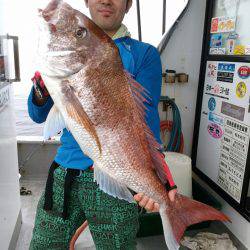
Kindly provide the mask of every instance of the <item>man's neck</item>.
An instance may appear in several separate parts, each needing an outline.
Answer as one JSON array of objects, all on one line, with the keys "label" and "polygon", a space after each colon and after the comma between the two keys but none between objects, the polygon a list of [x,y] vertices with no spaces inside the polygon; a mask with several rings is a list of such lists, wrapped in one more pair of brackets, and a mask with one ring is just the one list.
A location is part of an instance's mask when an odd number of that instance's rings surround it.
[{"label": "man's neck", "polygon": [[122,24],[120,24],[120,26],[114,30],[104,30],[104,31],[108,36],[112,38],[117,32],[120,28]]}]

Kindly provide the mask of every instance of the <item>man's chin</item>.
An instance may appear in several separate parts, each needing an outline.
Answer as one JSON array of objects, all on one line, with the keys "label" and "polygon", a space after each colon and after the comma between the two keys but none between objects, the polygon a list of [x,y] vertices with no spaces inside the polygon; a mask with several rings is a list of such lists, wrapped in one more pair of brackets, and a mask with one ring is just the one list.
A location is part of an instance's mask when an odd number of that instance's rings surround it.
[{"label": "man's chin", "polygon": [[102,30],[106,31],[110,31],[114,30],[114,26],[112,22],[108,20],[102,19],[97,22],[95,22]]}]

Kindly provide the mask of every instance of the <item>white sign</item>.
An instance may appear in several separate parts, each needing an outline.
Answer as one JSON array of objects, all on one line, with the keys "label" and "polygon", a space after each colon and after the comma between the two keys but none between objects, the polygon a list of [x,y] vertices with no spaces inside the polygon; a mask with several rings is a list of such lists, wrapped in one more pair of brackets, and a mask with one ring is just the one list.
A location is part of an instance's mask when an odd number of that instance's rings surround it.
[{"label": "white sign", "polygon": [[[250,67],[250,63],[244,63],[208,61],[205,80],[200,124],[196,166],[200,170],[235,200],[240,204],[243,182],[246,166],[250,136],[250,78],[242,71]],[[240,82],[244,89],[237,89]],[[240,96],[238,92],[244,90],[244,94]]]},{"label": "white sign", "polygon": [[210,48],[210,53],[209,51],[210,55],[225,55],[226,53],[226,48]]}]

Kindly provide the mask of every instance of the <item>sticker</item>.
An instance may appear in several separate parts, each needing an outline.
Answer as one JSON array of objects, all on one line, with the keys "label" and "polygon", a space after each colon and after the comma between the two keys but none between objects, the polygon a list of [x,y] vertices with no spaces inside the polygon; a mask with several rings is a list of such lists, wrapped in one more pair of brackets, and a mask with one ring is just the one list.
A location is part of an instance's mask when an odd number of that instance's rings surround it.
[{"label": "sticker", "polygon": [[230,146],[231,142],[231,139],[228,137],[226,137],[225,134],[222,141],[229,144]]},{"label": "sticker", "polygon": [[236,93],[237,97],[242,98],[245,96],[247,89],[246,84],[244,82],[240,82],[239,84],[238,82],[236,89]]},{"label": "sticker", "polygon": [[231,148],[231,155],[235,158],[244,162],[244,168],[245,166],[247,155],[242,154],[241,152],[232,147]]},{"label": "sticker", "polygon": [[225,178],[222,178],[220,175],[220,168],[219,171],[218,180],[217,181],[220,186],[223,187],[224,190],[227,190],[227,186],[228,184],[225,180]]},{"label": "sticker", "polygon": [[227,126],[242,133],[244,133],[248,135],[249,131],[249,127],[246,125],[245,124],[234,121],[235,120],[226,119],[226,123],[225,121],[226,126]]},{"label": "sticker", "polygon": [[[222,139],[222,143],[225,143],[229,145],[230,147],[231,145],[231,152],[233,147],[234,150],[237,150],[245,156],[246,156],[248,148],[247,149],[246,144],[244,144],[224,134],[223,138]],[[241,155],[238,155],[237,159],[239,159],[239,156]]]},{"label": "sticker", "polygon": [[226,72],[218,71],[217,76],[217,81],[226,82],[233,83],[234,73]]},{"label": "sticker", "polygon": [[226,52],[228,55],[232,55],[234,54],[235,44],[236,46],[236,41],[238,37],[238,34],[235,32],[231,32],[228,36],[226,40]]},{"label": "sticker", "polygon": [[243,143],[237,141],[233,141],[232,143],[232,147],[237,150],[238,150],[244,154],[248,153],[247,152],[247,149],[245,144],[241,144]]},{"label": "sticker", "polygon": [[245,55],[245,46],[243,45],[236,45],[234,51],[234,55]]},{"label": "sticker", "polygon": [[236,169],[241,172],[244,172],[245,165],[245,161],[244,159],[244,163],[242,163],[238,160],[240,159],[238,155],[237,154],[237,158],[236,159],[231,156],[229,157],[231,165]]},{"label": "sticker", "polygon": [[212,34],[211,38],[210,45],[211,48],[215,48],[222,47],[222,34]]},{"label": "sticker", "polygon": [[225,55],[226,53],[226,48],[210,48],[210,53],[209,51],[210,55]]},{"label": "sticker", "polygon": [[246,46],[245,47],[245,55],[250,55],[250,45]]},{"label": "sticker", "polygon": [[222,158],[227,161],[231,160],[230,159],[230,158],[227,154],[223,153],[223,152],[222,150],[221,157]]},{"label": "sticker", "polygon": [[0,90],[0,111],[2,111],[8,103],[10,99],[9,86],[8,86],[6,87],[5,87],[1,89]]},{"label": "sticker", "polygon": [[226,146],[228,145],[224,145],[222,146],[222,150],[223,150],[228,153],[230,152],[230,147]]},{"label": "sticker", "polygon": [[250,75],[250,68],[247,66],[241,66],[238,71],[238,73],[239,77],[243,79],[247,79]]},{"label": "sticker", "polygon": [[217,33],[230,32],[235,31],[236,21],[236,17],[232,18],[226,17],[214,17],[216,18],[212,18],[211,27],[211,33]]},{"label": "sticker", "polygon": [[217,65],[213,63],[209,63],[208,66],[207,76],[210,77],[216,77],[217,73]]},{"label": "sticker", "polygon": [[220,18],[213,18],[211,24],[211,33],[216,33],[218,31],[219,19]]},{"label": "sticker", "polygon": [[225,178],[226,178],[227,172],[227,168],[228,170],[229,164],[228,163],[221,160],[220,162],[220,166],[223,167],[219,170],[221,171],[221,176]]},{"label": "sticker", "polygon": [[210,121],[217,124],[222,125],[223,125],[223,118],[220,116],[211,112],[209,112],[209,118],[208,116],[209,121]]},{"label": "sticker", "polygon": [[210,111],[214,111],[216,106],[216,102],[215,98],[211,97],[208,102],[208,107]]},{"label": "sticker", "polygon": [[232,175],[238,178],[239,179],[243,179],[243,177],[242,173],[238,171],[238,170],[233,167],[229,165],[228,168],[228,172]]},{"label": "sticker", "polygon": [[220,126],[214,123],[212,123],[208,125],[207,129],[209,133],[212,137],[216,139],[220,139],[222,137],[223,133],[223,132]]},{"label": "sticker", "polygon": [[235,187],[240,188],[240,184],[238,180],[234,177],[232,175],[228,175],[228,179]]},{"label": "sticker", "polygon": [[247,137],[243,134],[239,132],[235,131],[234,130],[233,137],[239,141],[244,142],[242,143],[247,143],[248,139],[248,137]]},{"label": "sticker", "polygon": [[234,129],[227,126],[226,126],[224,130],[225,134],[226,134],[235,139],[236,140],[241,141],[243,143],[247,143],[249,139],[247,135],[245,135],[242,133],[234,130]]},{"label": "sticker", "polygon": [[216,97],[223,98],[228,100],[230,98],[228,98],[230,91],[230,89],[219,85],[220,84],[215,84],[217,85],[213,86],[209,84],[206,85],[206,90],[205,94],[214,96]]},{"label": "sticker", "polygon": [[235,64],[227,63],[219,63],[218,66],[218,70],[221,71],[231,72],[235,72]]},{"label": "sticker", "polygon": [[221,112],[221,113],[236,119],[242,121],[244,120],[245,110],[245,108],[237,106],[233,104],[222,101]]}]

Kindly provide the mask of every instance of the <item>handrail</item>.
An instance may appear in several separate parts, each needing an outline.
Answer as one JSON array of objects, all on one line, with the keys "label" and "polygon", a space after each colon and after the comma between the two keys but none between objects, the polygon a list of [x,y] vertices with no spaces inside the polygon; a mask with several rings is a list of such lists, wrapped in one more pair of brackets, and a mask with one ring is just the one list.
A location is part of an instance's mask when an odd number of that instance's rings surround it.
[{"label": "handrail", "polygon": [[163,13],[162,28],[162,35],[164,35],[166,27],[166,0],[163,0]]},{"label": "handrail", "polygon": [[137,11],[137,19],[138,29],[138,33],[139,41],[142,41],[142,36],[141,25],[141,21],[140,6],[140,0],[138,0],[136,1]]}]

